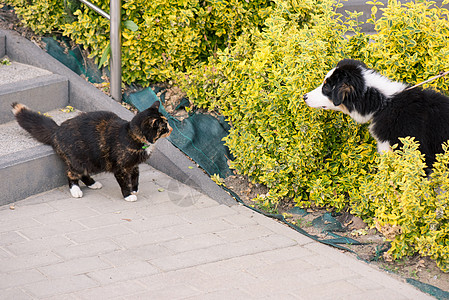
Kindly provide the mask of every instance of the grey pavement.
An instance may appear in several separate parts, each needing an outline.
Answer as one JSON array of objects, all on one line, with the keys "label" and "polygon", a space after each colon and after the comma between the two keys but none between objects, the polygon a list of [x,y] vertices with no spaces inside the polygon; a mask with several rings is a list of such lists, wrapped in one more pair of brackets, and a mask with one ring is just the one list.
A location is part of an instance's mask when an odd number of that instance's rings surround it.
[{"label": "grey pavement", "polygon": [[273,220],[256,213],[240,205],[223,205],[147,165],[142,165],[138,201],[131,203],[122,200],[119,187],[111,174],[100,174],[95,178],[104,184],[100,191],[83,188],[84,197],[79,199],[71,198],[66,186],[52,190],[0,208],[0,299],[257,299],[434,299],[399,279],[338,250],[318,243]]}]

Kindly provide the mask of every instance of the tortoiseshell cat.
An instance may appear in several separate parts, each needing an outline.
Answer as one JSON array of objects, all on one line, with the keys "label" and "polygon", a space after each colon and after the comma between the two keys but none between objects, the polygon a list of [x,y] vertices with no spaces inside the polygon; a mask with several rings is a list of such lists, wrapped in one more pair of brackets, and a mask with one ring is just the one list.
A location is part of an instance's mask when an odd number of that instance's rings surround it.
[{"label": "tortoiseshell cat", "polygon": [[122,119],[112,112],[103,111],[82,113],[78,116],[65,121],[59,126],[50,118],[28,109],[25,105],[17,103],[12,104],[14,114],[20,126],[30,133],[32,137],[42,143],[52,146],[55,151],[67,166],[67,176],[71,195],[77,198],[82,197],[83,194],[79,186],[79,179],[91,189],[98,189],[102,187],[101,183],[95,181],[89,175],[101,172],[112,172],[120,186],[125,201],[137,201],[139,170],[138,165],[148,159],[151,152],[148,148],[160,138],[169,136],[172,129],[169,125],[167,119],[158,111],[160,102],[155,102],[151,107],[144,111],[139,113],[129,122]]}]

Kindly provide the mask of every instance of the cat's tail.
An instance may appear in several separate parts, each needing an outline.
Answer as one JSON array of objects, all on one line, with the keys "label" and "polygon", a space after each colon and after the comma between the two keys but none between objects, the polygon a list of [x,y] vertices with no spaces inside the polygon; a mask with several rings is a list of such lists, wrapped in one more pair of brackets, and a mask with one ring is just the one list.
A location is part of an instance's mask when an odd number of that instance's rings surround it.
[{"label": "cat's tail", "polygon": [[37,112],[32,111],[26,106],[22,104],[18,103],[13,103],[12,106],[13,107],[12,111],[14,114],[16,119],[20,126],[30,133],[33,138],[40,142],[48,145],[52,145],[53,141],[52,137],[55,132],[59,127],[55,121],[50,118],[43,115]]}]

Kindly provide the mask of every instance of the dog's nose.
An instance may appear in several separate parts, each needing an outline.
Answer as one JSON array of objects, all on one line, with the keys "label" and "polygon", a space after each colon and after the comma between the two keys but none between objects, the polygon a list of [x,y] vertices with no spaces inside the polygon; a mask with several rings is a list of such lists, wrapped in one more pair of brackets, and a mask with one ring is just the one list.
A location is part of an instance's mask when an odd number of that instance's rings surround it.
[{"label": "dog's nose", "polygon": [[303,96],[303,100],[306,101],[308,98],[307,94],[304,94]]}]

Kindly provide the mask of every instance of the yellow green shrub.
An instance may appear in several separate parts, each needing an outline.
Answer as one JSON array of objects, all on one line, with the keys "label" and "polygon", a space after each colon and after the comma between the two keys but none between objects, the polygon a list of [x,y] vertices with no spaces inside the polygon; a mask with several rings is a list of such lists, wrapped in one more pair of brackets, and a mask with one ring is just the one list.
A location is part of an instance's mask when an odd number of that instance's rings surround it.
[{"label": "yellow green shrub", "polygon": [[24,23],[37,33],[48,33],[53,31],[66,22],[69,15],[66,11],[70,9],[65,4],[66,1],[52,0],[40,1],[18,0],[7,0],[6,3],[14,5],[16,13],[21,17]]},{"label": "yellow green shrub", "polygon": [[428,179],[424,170],[426,166],[423,160],[423,156],[418,149],[418,143],[412,138],[402,139],[403,147],[380,157],[376,160],[377,170],[375,174],[365,177],[359,191],[353,193],[352,201],[355,206],[355,212],[362,207],[366,210],[363,213],[365,220],[382,232],[387,239],[391,241],[391,247],[388,251],[392,258],[396,259],[418,252],[435,260],[438,266],[444,271],[449,271],[449,199],[448,195],[449,189],[449,157],[448,146],[444,145],[444,153],[437,156],[433,174]]},{"label": "yellow green shrub", "polygon": [[[158,0],[154,1],[138,0],[122,1],[122,22],[133,21],[138,27],[137,31],[132,31],[123,26],[122,39],[123,48],[122,53],[123,80],[127,83],[139,83],[145,86],[152,81],[162,81],[171,77],[174,71],[182,71],[188,66],[194,65],[212,55],[219,49],[233,44],[237,36],[248,29],[261,26],[271,10],[272,2],[267,0],[248,1],[188,0],[177,1],[171,0]],[[25,23],[39,33],[58,31],[69,37],[89,50],[92,56],[99,60],[108,43],[109,37],[109,22],[105,19],[83,5],[77,6],[78,0],[53,1],[45,0],[28,1],[24,0],[9,0]],[[109,11],[109,0],[91,0],[91,2],[107,12]]]},{"label": "yellow green shrub", "polygon": [[[430,1],[419,1],[402,4],[395,0],[390,0],[387,7],[379,9],[383,12],[382,17],[377,20],[373,18],[371,20],[375,26],[376,34],[369,37],[373,40],[357,56],[371,66],[379,70],[385,75],[392,79],[413,84],[421,82],[443,71],[449,70],[449,11],[442,7],[437,7]],[[437,87],[443,91],[449,92],[449,80],[440,79],[431,83],[431,86]],[[373,3],[373,13],[383,4]]]}]

